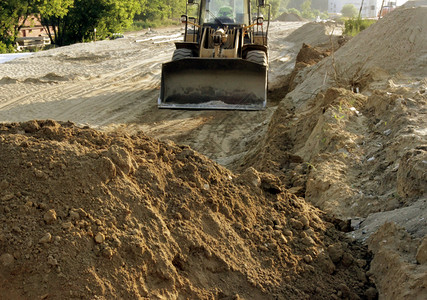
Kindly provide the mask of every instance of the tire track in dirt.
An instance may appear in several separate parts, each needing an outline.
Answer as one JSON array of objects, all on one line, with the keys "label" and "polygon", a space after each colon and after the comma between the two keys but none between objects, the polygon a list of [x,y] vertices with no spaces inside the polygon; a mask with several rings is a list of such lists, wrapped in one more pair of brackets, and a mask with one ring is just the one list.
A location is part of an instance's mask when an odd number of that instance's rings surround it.
[{"label": "tire track in dirt", "polygon": [[[0,86],[5,92],[5,97],[0,99],[0,121],[25,121],[31,119],[52,119],[60,121],[71,121],[81,125],[87,125],[109,131],[119,127],[132,132],[142,130],[153,137],[172,140],[187,145],[228,166],[237,157],[242,156],[257,140],[263,133],[275,107],[270,105],[267,110],[256,112],[234,111],[203,111],[159,110],[157,106],[160,84],[161,63],[170,61],[174,47],[173,42],[157,43],[150,41],[140,34],[120,40],[100,42],[96,44],[80,44],[48,51],[41,55],[37,54],[30,59],[22,60],[20,65],[29,65],[23,79],[19,77],[17,83]],[[271,28],[271,38],[272,50],[270,54],[274,65],[278,64],[281,54],[277,50],[285,37],[304,23],[274,23]],[[57,77],[68,81],[51,84],[41,82],[51,74],[53,79]],[[182,31],[178,28],[165,30],[167,34],[172,35]],[[36,64],[42,64],[39,74],[30,73],[37,71]],[[25,92],[19,95],[13,91],[15,87]],[[14,66],[9,64],[7,70],[12,70]],[[35,79],[26,81],[24,77]],[[144,41],[136,44],[136,40]],[[277,70],[272,66],[273,73]]]}]

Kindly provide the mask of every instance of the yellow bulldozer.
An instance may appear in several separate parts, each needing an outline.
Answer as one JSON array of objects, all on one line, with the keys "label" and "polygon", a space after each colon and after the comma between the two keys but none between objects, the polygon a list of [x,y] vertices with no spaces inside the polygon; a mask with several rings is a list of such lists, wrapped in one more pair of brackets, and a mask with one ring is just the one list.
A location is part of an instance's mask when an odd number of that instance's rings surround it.
[{"label": "yellow bulldozer", "polygon": [[[260,110],[265,108],[267,99],[268,31],[270,19],[270,6],[262,0],[187,0],[186,13],[180,18],[185,26],[184,41],[175,43],[176,47],[171,61],[162,65],[161,88],[158,103],[158,108],[205,109]],[[251,2],[254,2],[254,9],[251,8]],[[265,20],[263,14],[268,15]]]}]

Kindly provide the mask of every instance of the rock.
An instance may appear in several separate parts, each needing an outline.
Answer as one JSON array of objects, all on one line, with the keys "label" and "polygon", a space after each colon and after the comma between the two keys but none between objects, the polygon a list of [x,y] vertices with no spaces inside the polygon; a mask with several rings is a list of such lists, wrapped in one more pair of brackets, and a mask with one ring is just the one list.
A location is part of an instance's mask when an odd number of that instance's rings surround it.
[{"label": "rock", "polygon": [[332,274],[335,272],[336,268],[335,266],[328,255],[324,253],[320,253],[317,259],[319,261],[319,265],[321,269],[321,270],[327,274]]},{"label": "rock", "polygon": [[129,175],[135,172],[135,170],[138,166],[136,162],[131,155],[128,150],[123,147],[117,146],[118,145],[114,145],[109,148],[107,155],[113,162],[118,168],[122,170],[124,174]]},{"label": "rock", "polygon": [[344,253],[344,252],[341,245],[339,243],[335,243],[337,244],[330,245],[327,250],[328,253],[332,261],[332,262],[337,263],[340,261]]},{"label": "rock", "polygon": [[48,175],[44,172],[41,170],[37,170],[39,169],[34,168],[34,173],[36,178],[46,180],[48,179]]},{"label": "rock", "polygon": [[309,221],[307,217],[306,216],[302,216],[299,220],[303,225],[305,228],[309,226]]},{"label": "rock", "polygon": [[51,224],[57,220],[57,218],[56,211],[52,209],[48,210],[44,215],[44,220],[46,223],[47,224]]},{"label": "rock", "polygon": [[287,244],[288,242],[288,241],[284,235],[282,233],[279,237],[279,241],[281,241],[283,243]]},{"label": "rock", "polygon": [[342,261],[343,266],[348,267],[353,263],[354,259],[352,255],[350,253],[346,252],[343,254]]},{"label": "rock", "polygon": [[96,162],[95,166],[95,170],[103,182],[107,183],[113,179],[115,176],[116,178],[117,172],[116,167],[111,159],[107,157],[100,157]]},{"label": "rock", "polygon": [[291,219],[290,222],[291,226],[295,229],[298,230],[302,230],[304,226],[301,222],[295,219]]},{"label": "rock", "polygon": [[371,287],[365,291],[365,295],[367,299],[368,300],[376,300],[378,295],[378,293],[376,289],[377,288]]},{"label": "rock", "polygon": [[13,264],[14,260],[14,259],[13,255],[9,254],[10,253],[6,253],[0,256],[0,261],[3,266],[8,266],[12,264]]},{"label": "rock", "polygon": [[310,255],[305,255],[304,258],[303,258],[306,263],[311,263],[313,259],[312,258]]},{"label": "rock", "polygon": [[40,130],[40,126],[37,121],[33,120],[25,122],[21,125],[25,132],[28,133],[34,133]]},{"label": "rock", "polygon": [[58,265],[58,261],[51,255],[48,256],[48,262],[47,260],[48,265],[54,266]]},{"label": "rock", "polygon": [[425,236],[422,241],[420,246],[418,248],[416,256],[416,259],[419,264],[426,264],[427,262],[427,236]]},{"label": "rock", "polygon": [[63,222],[65,223],[61,223],[63,224],[61,225],[63,229],[67,230],[71,229],[72,225],[73,226],[71,222]]},{"label": "rock", "polygon": [[301,240],[302,244],[304,244],[304,245],[309,247],[310,246],[316,245],[315,244],[315,242],[311,237],[307,236],[305,237]]},{"label": "rock", "polygon": [[103,243],[105,241],[105,237],[104,234],[103,234],[100,232],[99,231],[95,237],[95,242],[99,244]]},{"label": "rock", "polygon": [[281,225],[274,225],[274,230],[277,230],[282,231],[284,227]]},{"label": "rock", "polygon": [[3,201],[8,201],[14,198],[14,194],[7,194],[0,199]]},{"label": "rock", "polygon": [[110,259],[111,257],[112,259],[113,254],[113,250],[109,247],[107,247],[102,250],[102,255],[105,257]]},{"label": "rock", "polygon": [[50,233],[46,233],[39,241],[39,243],[42,243],[43,244],[51,242],[52,238],[52,235]]},{"label": "rock", "polygon": [[73,210],[72,209],[69,213],[70,217],[72,220],[76,220],[80,219],[80,215],[77,211]]},{"label": "rock", "polygon": [[285,236],[292,237],[293,235],[292,231],[290,230],[284,230],[283,232]]},{"label": "rock", "polygon": [[87,212],[85,211],[81,208],[80,208],[76,210],[81,218],[84,218],[88,216]]},{"label": "rock", "polygon": [[6,180],[2,180],[0,183],[0,190],[5,190],[9,185],[8,181]]},{"label": "rock", "polygon": [[338,285],[339,292],[340,290],[342,294],[343,299],[344,298],[345,298],[349,297],[350,293],[350,290],[348,286],[344,284],[342,284]]},{"label": "rock", "polygon": [[246,169],[243,173],[239,175],[237,179],[241,181],[245,181],[250,183],[252,186],[256,187],[260,187],[261,185],[261,178],[260,178],[258,173],[254,168],[250,167],[251,168]]},{"label": "rock", "polygon": [[279,178],[271,174],[267,173],[259,173],[261,181],[261,189],[262,189],[267,192],[273,194],[277,194],[281,192],[282,190],[281,186],[281,182]]},{"label": "rock", "polygon": [[356,271],[356,275],[358,279],[358,280],[364,283],[368,282],[367,281],[366,273],[361,269],[359,269]]},{"label": "rock", "polygon": [[[366,260],[362,259],[357,259],[357,263],[360,268],[361,268],[365,267],[367,263]],[[369,276],[368,273],[367,276]]]}]

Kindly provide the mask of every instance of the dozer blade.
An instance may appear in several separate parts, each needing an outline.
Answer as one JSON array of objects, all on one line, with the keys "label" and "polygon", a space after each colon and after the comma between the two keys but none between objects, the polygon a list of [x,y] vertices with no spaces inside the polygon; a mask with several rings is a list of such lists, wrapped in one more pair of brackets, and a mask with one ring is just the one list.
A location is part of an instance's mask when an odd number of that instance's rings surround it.
[{"label": "dozer blade", "polygon": [[161,87],[160,96],[158,100],[158,108],[205,109],[250,110],[260,110],[265,108],[266,104],[267,80],[267,71],[266,66],[241,59],[203,58],[187,58],[170,62],[162,65]]}]

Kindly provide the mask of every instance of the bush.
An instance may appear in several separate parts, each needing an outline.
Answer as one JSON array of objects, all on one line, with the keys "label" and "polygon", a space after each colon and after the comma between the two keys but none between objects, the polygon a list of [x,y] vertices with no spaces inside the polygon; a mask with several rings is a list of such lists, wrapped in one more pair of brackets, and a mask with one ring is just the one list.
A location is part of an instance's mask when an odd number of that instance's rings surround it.
[{"label": "bush", "polygon": [[1,41],[0,42],[0,54],[5,53],[14,53],[15,51],[15,50],[12,46],[5,43]]},{"label": "bush", "polygon": [[164,26],[175,25],[179,25],[180,23],[179,21],[173,20],[144,20],[146,21],[140,20],[134,20],[134,21],[131,26],[130,26],[125,30],[128,31],[137,31],[149,28],[155,28]]},{"label": "bush", "polygon": [[301,16],[301,12],[295,8],[291,8],[286,11],[289,13],[293,13],[299,16]]},{"label": "bush", "polygon": [[352,18],[357,16],[358,12],[357,8],[352,4],[345,4],[342,9],[341,12],[344,17]]},{"label": "bush", "polygon": [[345,27],[344,34],[347,35],[354,36],[356,35],[376,22],[376,20],[366,20],[358,18],[359,19],[349,19],[345,21]]}]

